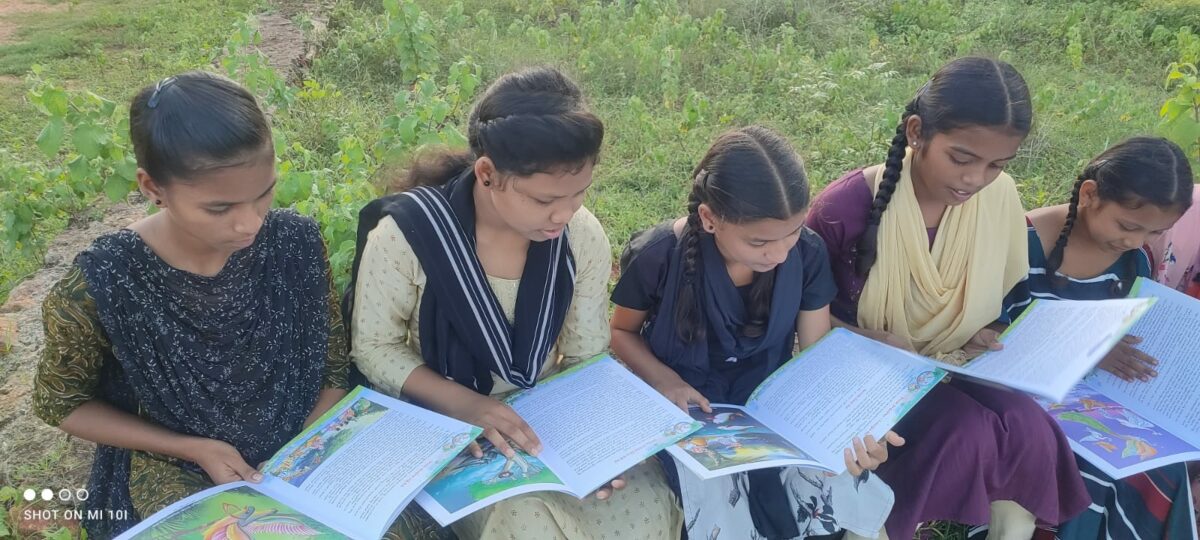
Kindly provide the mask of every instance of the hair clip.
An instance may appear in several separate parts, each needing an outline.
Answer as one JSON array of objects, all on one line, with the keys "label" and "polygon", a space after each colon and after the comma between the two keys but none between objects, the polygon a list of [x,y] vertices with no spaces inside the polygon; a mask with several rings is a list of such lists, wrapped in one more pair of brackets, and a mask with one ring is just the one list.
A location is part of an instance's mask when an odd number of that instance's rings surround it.
[{"label": "hair clip", "polygon": [[694,183],[703,189],[707,189],[708,180],[709,176],[709,172],[705,169],[700,169],[697,173],[694,179]]},{"label": "hair clip", "polygon": [[147,108],[153,109],[158,105],[161,92],[169,87],[177,81],[176,77],[170,76],[159,81],[156,85],[154,90],[147,103]]}]

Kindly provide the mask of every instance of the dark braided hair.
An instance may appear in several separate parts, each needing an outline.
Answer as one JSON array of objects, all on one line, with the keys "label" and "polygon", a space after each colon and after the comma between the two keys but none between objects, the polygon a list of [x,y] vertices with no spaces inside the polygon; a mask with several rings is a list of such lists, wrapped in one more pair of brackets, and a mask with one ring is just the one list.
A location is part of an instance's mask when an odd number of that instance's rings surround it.
[{"label": "dark braided hair", "polygon": [[470,150],[458,152],[437,151],[418,157],[410,168],[407,177],[394,187],[401,190],[424,185],[440,185],[450,180],[480,157],[488,156],[500,174],[520,176],[565,171],[575,172],[598,160],[604,135],[604,124],[589,110],[579,87],[561,71],[551,67],[536,67],[507,74],[492,83],[473,107],[468,120],[468,139]]},{"label": "dark braided hair", "polygon": [[[787,220],[806,210],[809,202],[808,180],[801,160],[785,139],[769,129],[758,126],[750,126],[724,133],[717,139],[693,172],[693,184],[688,199],[688,215],[680,240],[683,249],[684,287],[679,293],[675,314],[680,338],[688,343],[705,338],[705,321],[701,309],[703,267],[700,263],[700,239],[707,233],[702,227],[699,211],[700,204],[706,204],[715,215],[730,223],[744,223],[765,219]],[[765,333],[776,272],[772,271],[754,274],[748,306],[748,321],[739,331],[746,337],[757,337]]]},{"label": "dark braided hair", "polygon": [[933,135],[967,127],[980,126],[1005,128],[1022,136],[1028,134],[1032,121],[1032,108],[1028,89],[1021,75],[1009,64],[1003,61],[979,57],[965,57],[954,60],[942,67],[906,106],[892,141],[884,164],[883,179],[878,187],[868,215],[867,226],[856,247],[856,272],[865,277],[876,262],[878,233],[882,217],[901,177],[902,165],[909,142],[906,130],[908,120],[915,115],[921,119],[921,139],[927,139]]},{"label": "dark braided hair", "polygon": [[[1102,201],[1112,201],[1128,208],[1137,208],[1147,204],[1166,209],[1177,209],[1181,212],[1186,211],[1192,203],[1193,174],[1185,153],[1178,145],[1164,138],[1152,137],[1133,137],[1109,148],[1089,162],[1074,183],[1066,220],[1051,252],[1047,256],[1046,271],[1053,287],[1060,288],[1066,285],[1067,279],[1057,273],[1062,266],[1065,249],[1077,219],[1081,188],[1086,181],[1090,180],[1096,183],[1098,198]],[[1126,263],[1131,266],[1114,286],[1113,296],[1122,296],[1128,289],[1127,279],[1137,277],[1132,258]]]}]

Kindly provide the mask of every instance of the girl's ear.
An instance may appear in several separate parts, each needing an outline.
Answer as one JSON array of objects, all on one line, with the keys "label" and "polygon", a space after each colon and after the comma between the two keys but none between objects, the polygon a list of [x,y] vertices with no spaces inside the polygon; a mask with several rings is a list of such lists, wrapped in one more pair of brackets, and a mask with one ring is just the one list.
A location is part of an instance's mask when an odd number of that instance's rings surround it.
[{"label": "girl's ear", "polygon": [[496,190],[503,191],[503,178],[496,168],[494,163],[488,156],[482,156],[475,161],[474,166],[474,171],[476,178],[482,185]]},{"label": "girl's ear", "polygon": [[916,150],[918,150],[922,144],[922,120],[919,115],[913,114],[905,122],[905,133],[909,146]]},{"label": "girl's ear", "polygon": [[701,221],[701,225],[704,231],[711,233],[715,231],[718,223],[718,220],[716,215],[706,203],[701,203],[698,208],[698,213]]},{"label": "girl's ear", "polygon": [[165,189],[157,182],[152,178],[146,170],[139,167],[136,171],[136,180],[139,190],[151,203],[160,208],[165,207]]},{"label": "girl's ear", "polygon": [[1078,209],[1090,208],[1094,208],[1099,205],[1098,185],[1093,179],[1087,179],[1080,185]]}]

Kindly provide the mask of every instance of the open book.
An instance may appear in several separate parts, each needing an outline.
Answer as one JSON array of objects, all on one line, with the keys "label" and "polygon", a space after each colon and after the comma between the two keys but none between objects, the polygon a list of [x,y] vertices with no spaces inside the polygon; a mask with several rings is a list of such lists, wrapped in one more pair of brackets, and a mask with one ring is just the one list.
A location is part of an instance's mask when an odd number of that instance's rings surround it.
[{"label": "open book", "polygon": [[998,339],[1004,346],[1003,350],[986,352],[962,366],[930,360],[946,370],[967,378],[997,384],[1059,402],[1080,382],[1127,333],[1155,302],[1154,298],[1132,298],[1094,301],[1035,300]]},{"label": "open book", "polygon": [[705,426],[668,450],[678,461],[703,480],[754,469],[794,465],[822,469],[839,475],[845,468],[843,452],[856,436],[871,435],[879,439],[950,371],[974,379],[1057,399],[1066,395],[1128,331],[1153,303],[1152,299],[1122,299],[1099,301],[1035,301],[1001,337],[1003,350],[984,353],[965,365],[957,366],[884,345],[844,329],[835,329],[778,370],[757,388],[744,407],[713,403],[711,415],[694,408],[690,414]]},{"label": "open book", "polygon": [[416,501],[444,526],[480,509],[513,496],[536,491],[559,491],[583,498],[633,466],[699,428],[699,424],[611,357],[599,357],[539,382],[535,387],[512,395],[506,401],[536,432],[544,448],[536,458],[519,450],[511,460],[481,440],[484,456],[478,459],[466,451],[459,455],[418,495]]},{"label": "open book", "polygon": [[753,393],[744,407],[724,404],[711,404],[712,413],[705,413],[698,408],[691,408],[692,417],[705,424],[701,429],[668,448],[668,452],[681,464],[703,479],[756,469],[794,465],[822,469],[837,474],[845,470],[843,450],[850,446],[854,437],[870,434],[879,439],[945,376],[944,371],[933,366],[923,357],[875,341],[838,327],[772,374]]},{"label": "open book", "polygon": [[274,537],[381,538],[415,494],[440,470],[482,432],[479,428],[358,387],[280,450],[263,466],[264,480],[258,484],[235,482],[214,487],[172,504],[121,535],[121,539],[228,538],[254,538],[257,534],[270,534]]},{"label": "open book", "polygon": [[1158,360],[1157,377],[1148,382],[1135,381],[1127,382],[1107,372],[1098,370],[1073,389],[1065,400],[1042,403],[1048,412],[1058,421],[1076,453],[1113,478],[1121,478],[1166,465],[1200,459],[1200,343],[1194,338],[1200,326],[1200,301],[1150,280],[1138,279],[1131,292],[1132,297],[1157,298],[1157,303],[1129,332],[1143,339],[1140,349]]}]

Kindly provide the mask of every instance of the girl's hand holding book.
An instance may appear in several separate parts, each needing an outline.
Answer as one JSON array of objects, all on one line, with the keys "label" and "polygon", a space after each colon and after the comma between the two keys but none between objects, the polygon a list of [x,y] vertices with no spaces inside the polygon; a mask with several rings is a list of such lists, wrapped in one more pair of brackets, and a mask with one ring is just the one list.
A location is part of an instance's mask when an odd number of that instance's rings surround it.
[{"label": "girl's hand holding book", "polygon": [[896,335],[890,332],[880,330],[876,331],[848,325],[841,323],[839,325],[863,336],[890,346],[911,352],[916,352],[910,343]]},{"label": "girl's hand holding book", "polygon": [[977,332],[962,348],[968,359],[972,359],[986,352],[1000,350],[1003,348],[1003,344],[999,342],[1001,331],[990,327],[985,327]]},{"label": "girl's hand holding book", "polygon": [[[482,436],[492,443],[504,456],[511,458],[515,452],[513,444],[535,457],[541,450],[541,442],[532,428],[508,405],[492,397],[475,394],[473,398],[450,416],[484,429]],[[482,457],[483,453],[477,442],[472,442],[468,448],[474,457]]]},{"label": "girl's hand holding book", "polygon": [[667,369],[661,376],[660,380],[652,381],[646,381],[666,398],[686,412],[689,408],[689,404],[696,404],[706,413],[711,412],[709,400],[693,387],[687,383],[673,371]]},{"label": "girl's hand holding book", "polygon": [[1127,334],[1101,361],[1098,367],[1126,381],[1138,380],[1147,382],[1156,377],[1157,373],[1154,368],[1159,363],[1156,359],[1136,348],[1135,345],[1141,342],[1141,338]]},{"label": "girl's hand holding book", "polygon": [[607,485],[597,490],[593,495],[600,501],[607,500],[615,490],[622,489],[626,486],[626,482],[623,477],[623,474],[615,478]]},{"label": "girl's hand holding book", "polygon": [[264,475],[246,462],[235,447],[220,440],[198,438],[196,442],[188,445],[191,449],[185,458],[200,466],[215,484],[222,484],[239,481],[246,481],[254,483],[260,482]]},{"label": "girl's hand holding book", "polygon": [[899,447],[905,444],[905,440],[893,431],[889,431],[885,435],[883,440],[877,441],[869,435],[862,439],[856,437],[853,442],[853,451],[850,447],[844,450],[844,455],[847,472],[853,476],[860,476],[865,471],[872,471],[888,460],[888,445]]}]

